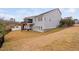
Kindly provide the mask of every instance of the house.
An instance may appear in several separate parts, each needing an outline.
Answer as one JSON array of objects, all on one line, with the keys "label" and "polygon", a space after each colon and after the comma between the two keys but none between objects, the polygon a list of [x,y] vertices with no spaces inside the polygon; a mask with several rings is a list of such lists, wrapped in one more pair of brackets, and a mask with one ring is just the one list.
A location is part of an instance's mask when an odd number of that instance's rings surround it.
[{"label": "house", "polygon": [[34,31],[43,32],[48,31],[50,29],[58,27],[59,24],[61,19],[61,13],[59,9],[57,8],[52,10],[51,10],[47,12],[43,13],[39,15],[34,16],[26,17],[26,21],[25,19],[23,23],[21,23],[22,25],[22,30],[27,29],[25,30],[29,29]]},{"label": "house", "polygon": [[78,19],[74,19],[75,23],[75,24],[79,24],[79,20]]},{"label": "house", "polygon": [[17,30],[21,30],[21,26],[15,26],[11,29],[13,31]]},{"label": "house", "polygon": [[[50,29],[58,27],[59,23],[61,19],[61,13],[59,9],[57,8],[55,9],[54,9],[50,11],[46,12],[36,16],[26,17],[27,18],[26,22],[28,23],[32,23],[33,25],[31,29],[34,31],[43,32],[48,31]],[[28,21],[27,22],[27,20],[28,20]],[[30,21],[29,22],[29,20],[30,20]]]},{"label": "house", "polygon": [[17,23],[19,24],[17,24],[11,28],[12,31],[21,30],[21,24]]}]

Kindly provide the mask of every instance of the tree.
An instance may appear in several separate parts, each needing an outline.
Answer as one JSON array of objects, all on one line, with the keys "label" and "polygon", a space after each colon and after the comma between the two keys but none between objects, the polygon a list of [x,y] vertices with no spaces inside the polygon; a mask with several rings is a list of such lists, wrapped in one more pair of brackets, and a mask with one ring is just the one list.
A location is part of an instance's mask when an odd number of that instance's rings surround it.
[{"label": "tree", "polygon": [[59,26],[62,27],[66,27],[71,26],[75,23],[74,20],[70,19],[61,19],[60,24]]},{"label": "tree", "polygon": [[1,34],[5,34],[5,29],[3,28],[5,28],[4,24],[0,22],[0,32]]}]

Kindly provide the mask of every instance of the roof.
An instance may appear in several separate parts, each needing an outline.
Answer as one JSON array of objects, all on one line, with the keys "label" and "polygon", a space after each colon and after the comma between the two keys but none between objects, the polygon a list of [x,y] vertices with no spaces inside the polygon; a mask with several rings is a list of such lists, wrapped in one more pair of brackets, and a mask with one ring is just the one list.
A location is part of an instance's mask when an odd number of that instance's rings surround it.
[{"label": "roof", "polygon": [[[55,10],[57,10],[61,13],[59,14],[62,14],[60,10],[58,9],[60,8],[55,8],[55,9],[45,12],[39,15],[43,15]],[[37,16],[39,16],[38,14]]]},{"label": "roof", "polygon": [[58,9],[60,8],[55,8],[55,9],[48,11],[38,15],[34,16],[27,17],[27,18],[31,18],[35,17],[46,14],[52,11],[57,10],[61,13],[59,14],[62,14],[60,10]]}]

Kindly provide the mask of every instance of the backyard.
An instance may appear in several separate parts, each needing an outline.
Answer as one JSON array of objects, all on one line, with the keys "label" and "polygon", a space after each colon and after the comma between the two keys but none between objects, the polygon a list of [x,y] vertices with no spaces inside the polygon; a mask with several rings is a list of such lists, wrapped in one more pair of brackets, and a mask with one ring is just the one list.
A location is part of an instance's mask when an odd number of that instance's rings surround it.
[{"label": "backyard", "polygon": [[40,51],[51,50],[51,51],[55,50],[53,51],[58,50],[63,50],[61,51],[66,50],[71,50],[69,51],[75,50],[79,50],[79,25],[78,24],[71,27],[63,29],[65,28],[59,28],[53,29],[47,32],[42,33],[38,32],[28,31],[16,31],[8,33],[5,37],[5,42],[3,46],[0,50],[2,50],[7,51],[5,50],[14,51],[22,51],[20,50],[25,51],[35,51],[42,50]]}]

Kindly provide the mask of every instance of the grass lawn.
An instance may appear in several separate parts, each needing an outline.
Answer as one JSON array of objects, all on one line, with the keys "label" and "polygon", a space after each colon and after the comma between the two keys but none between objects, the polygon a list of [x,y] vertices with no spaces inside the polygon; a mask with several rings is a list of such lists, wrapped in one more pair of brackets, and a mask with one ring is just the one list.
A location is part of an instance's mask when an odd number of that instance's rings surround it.
[{"label": "grass lawn", "polygon": [[75,27],[70,27],[65,29],[63,28],[56,28],[51,30],[47,32],[42,33],[38,32],[28,31],[17,31],[8,33],[5,37],[5,39],[6,39],[4,44],[2,48],[0,50],[10,50],[14,51],[18,50],[16,51],[21,50],[36,50],[34,51],[39,50],[44,50],[42,51],[49,50],[79,50],[79,26],[73,26]]}]

